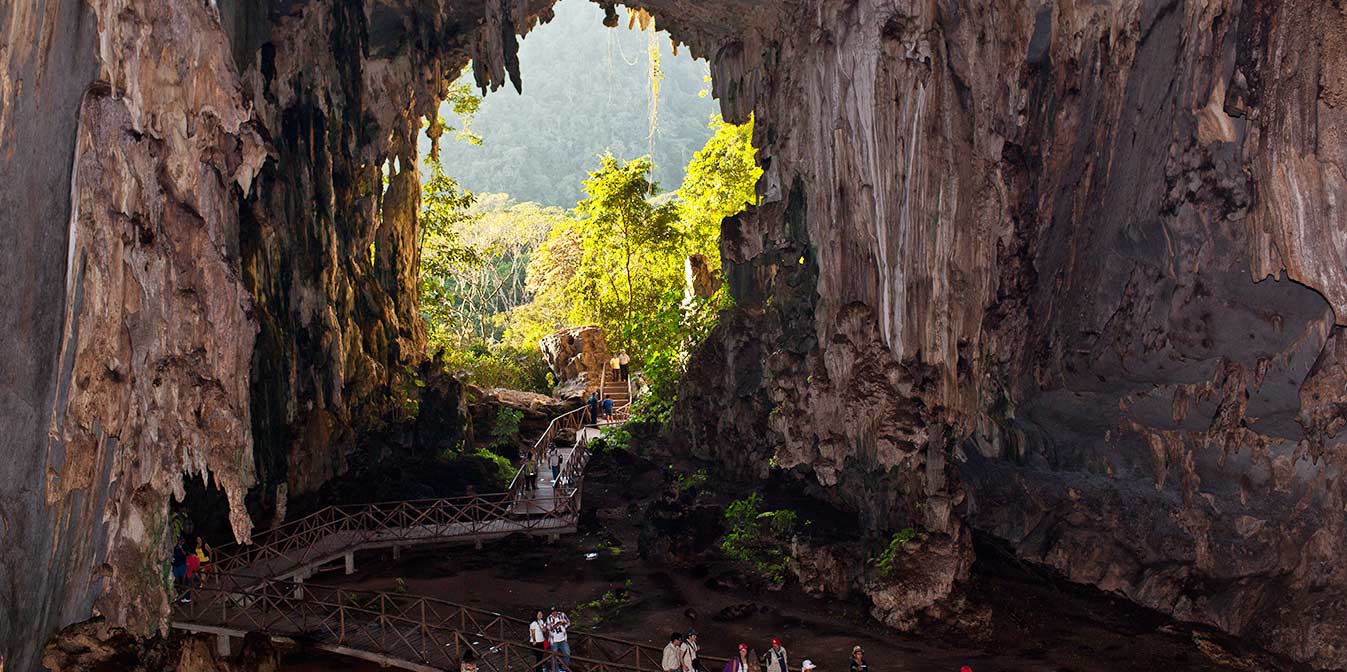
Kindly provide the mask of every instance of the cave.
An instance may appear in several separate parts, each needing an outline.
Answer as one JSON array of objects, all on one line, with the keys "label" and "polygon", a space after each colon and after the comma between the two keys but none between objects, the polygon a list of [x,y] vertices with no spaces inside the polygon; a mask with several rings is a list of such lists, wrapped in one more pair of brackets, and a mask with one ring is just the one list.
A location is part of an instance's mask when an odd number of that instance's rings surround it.
[{"label": "cave", "polygon": [[[873,595],[873,617],[897,629],[923,618],[956,620],[977,547],[986,545],[1178,620],[1204,624],[1313,669],[1347,669],[1347,576],[1342,559],[1346,449],[1336,435],[1347,418],[1347,239],[1347,5],[1319,0],[929,0],[630,0],[712,68],[714,96],[728,122],[755,120],[759,205],[722,223],[721,251],[735,306],[693,356],[665,436],[672,452],[747,482],[769,483],[845,513],[850,537],[803,554],[800,575],[841,574],[844,587],[865,571],[867,545],[913,526],[929,537],[922,596]],[[9,446],[0,484],[0,669],[38,670],[42,646],[59,628],[97,616],[144,636],[161,630],[170,602],[158,577],[171,503],[193,482],[227,501],[231,534],[242,543],[291,497],[315,491],[346,472],[342,449],[388,412],[386,390],[426,358],[413,265],[419,188],[416,136],[443,98],[449,77],[469,63],[483,92],[519,82],[518,39],[549,21],[553,0],[31,1],[0,7],[0,203],[10,244],[0,254],[6,342],[0,421]]]}]

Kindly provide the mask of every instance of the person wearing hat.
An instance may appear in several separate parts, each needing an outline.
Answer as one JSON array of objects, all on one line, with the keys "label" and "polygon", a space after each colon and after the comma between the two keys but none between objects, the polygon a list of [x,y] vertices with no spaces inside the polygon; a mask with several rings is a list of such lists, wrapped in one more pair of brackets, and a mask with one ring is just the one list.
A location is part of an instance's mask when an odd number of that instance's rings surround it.
[{"label": "person wearing hat", "polygon": [[852,654],[850,661],[850,672],[868,672],[868,665],[865,661],[864,654],[862,647],[858,645],[853,647]]},{"label": "person wearing hat", "polygon": [[567,637],[567,632],[570,622],[566,614],[554,606],[547,620],[549,646],[554,654],[553,672],[559,669],[571,670],[571,652]]},{"label": "person wearing hat", "polygon": [[805,659],[802,663],[802,672],[809,672],[817,668],[815,665],[810,659]]},{"label": "person wearing hat", "polygon": [[754,658],[750,653],[747,643],[739,643],[736,657],[728,661],[724,668],[723,672],[750,672]]},{"label": "person wearing hat", "polygon": [[771,641],[771,647],[765,656],[766,672],[790,672],[788,664],[788,655],[779,638],[773,638]]},{"label": "person wearing hat", "polygon": [[699,646],[697,642],[697,631],[694,629],[690,629],[683,641],[681,648],[681,660],[683,672],[697,672],[701,669],[698,659]]},{"label": "person wearing hat", "polygon": [[670,636],[670,641],[663,650],[662,661],[661,665],[663,672],[682,672],[682,651],[683,637],[681,633],[673,632]]}]

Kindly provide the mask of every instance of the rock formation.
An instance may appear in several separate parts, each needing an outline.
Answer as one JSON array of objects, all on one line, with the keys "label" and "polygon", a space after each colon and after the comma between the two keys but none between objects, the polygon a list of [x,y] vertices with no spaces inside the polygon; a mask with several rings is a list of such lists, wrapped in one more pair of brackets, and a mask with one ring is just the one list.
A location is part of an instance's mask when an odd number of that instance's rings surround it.
[{"label": "rock formation", "polygon": [[696,298],[706,299],[712,296],[722,286],[722,280],[714,273],[707,258],[701,254],[692,254],[685,259],[684,305],[688,305]]},{"label": "rock formation", "polygon": [[[971,532],[998,537],[1023,557],[1179,617],[1207,622],[1319,667],[1347,667],[1347,575],[1336,551],[1344,534],[1343,451],[1347,244],[1339,237],[1347,194],[1347,7],[1322,0],[945,0],[919,3],[884,0],[632,0],[713,68],[713,92],[730,122],[756,118],[761,204],[724,224],[721,256],[736,305],[693,359],[671,434],[689,451],[746,477],[782,477],[856,515],[873,540],[911,524],[934,549],[921,603],[944,609],[940,591],[957,591]],[[397,412],[424,341],[415,307],[417,132],[445,92],[445,80],[470,61],[484,90],[518,79],[516,38],[547,17],[551,0],[308,0],[276,6],[246,1],[92,0],[88,3],[9,2],[0,15],[0,210],[15,243],[3,251],[3,429],[16,457],[0,466],[0,548],[0,625],[0,653],[15,670],[34,666],[39,643],[60,625],[98,614],[142,632],[159,624],[167,606],[154,571],[167,547],[167,503],[187,473],[205,475],[227,494],[235,536],[250,535],[246,491],[265,508],[278,490],[310,490],[343,469],[345,444]],[[906,623],[910,604],[870,590],[877,608]]]},{"label": "rock formation", "polygon": [[556,381],[553,394],[560,399],[579,399],[598,389],[611,357],[601,328],[593,325],[562,330],[544,337],[539,345],[544,358]]}]

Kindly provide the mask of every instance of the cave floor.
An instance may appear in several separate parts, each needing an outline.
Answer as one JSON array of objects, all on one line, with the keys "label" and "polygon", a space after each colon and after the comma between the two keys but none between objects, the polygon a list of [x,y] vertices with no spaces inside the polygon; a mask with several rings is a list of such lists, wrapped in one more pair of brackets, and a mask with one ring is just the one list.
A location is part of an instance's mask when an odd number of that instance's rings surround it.
[{"label": "cave floor", "polygon": [[[640,507],[610,506],[599,511],[599,528],[551,542],[513,537],[477,550],[462,546],[406,552],[397,561],[387,554],[361,554],[355,575],[319,574],[310,580],[358,589],[393,591],[401,579],[407,592],[484,608],[527,620],[535,609],[557,606],[567,611],[579,628],[662,647],[670,631],[696,627],[707,656],[729,657],[740,640],[762,652],[774,635],[782,638],[796,665],[808,657],[824,672],[845,669],[852,645],[861,644],[873,669],[886,671],[956,671],[967,664],[976,672],[1021,671],[1025,672],[1198,670],[1297,671],[1307,669],[1246,649],[1239,642],[1207,628],[1181,623],[1094,590],[1068,584],[980,543],[968,597],[973,610],[987,615],[974,628],[936,627],[914,633],[896,634],[870,619],[860,601],[813,598],[790,586],[779,591],[756,591],[708,578],[723,576],[722,567],[702,565],[683,569],[643,560],[637,555]],[[299,650],[287,654],[282,669],[288,672],[373,671],[376,665],[319,652]],[[585,608],[609,592],[624,593],[626,597]]]}]

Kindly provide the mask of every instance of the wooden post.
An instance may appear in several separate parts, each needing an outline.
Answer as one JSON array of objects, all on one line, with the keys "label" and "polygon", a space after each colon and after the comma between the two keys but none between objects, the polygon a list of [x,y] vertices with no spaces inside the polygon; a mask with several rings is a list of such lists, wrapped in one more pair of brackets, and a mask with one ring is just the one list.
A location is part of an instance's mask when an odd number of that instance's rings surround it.
[{"label": "wooden post", "polygon": [[294,599],[298,600],[302,600],[304,597],[303,583],[305,578],[302,574],[297,574],[294,578],[295,590],[294,595]]},{"label": "wooden post", "polygon": [[392,556],[394,560],[399,559],[400,555],[400,546],[395,544],[392,548]]},{"label": "wooden post", "polygon": [[354,574],[355,570],[354,552],[349,552],[344,555],[345,567],[345,574],[350,575]]},{"label": "wooden post", "polygon": [[218,633],[216,639],[216,653],[219,658],[227,658],[231,656],[231,639],[228,634]]}]

